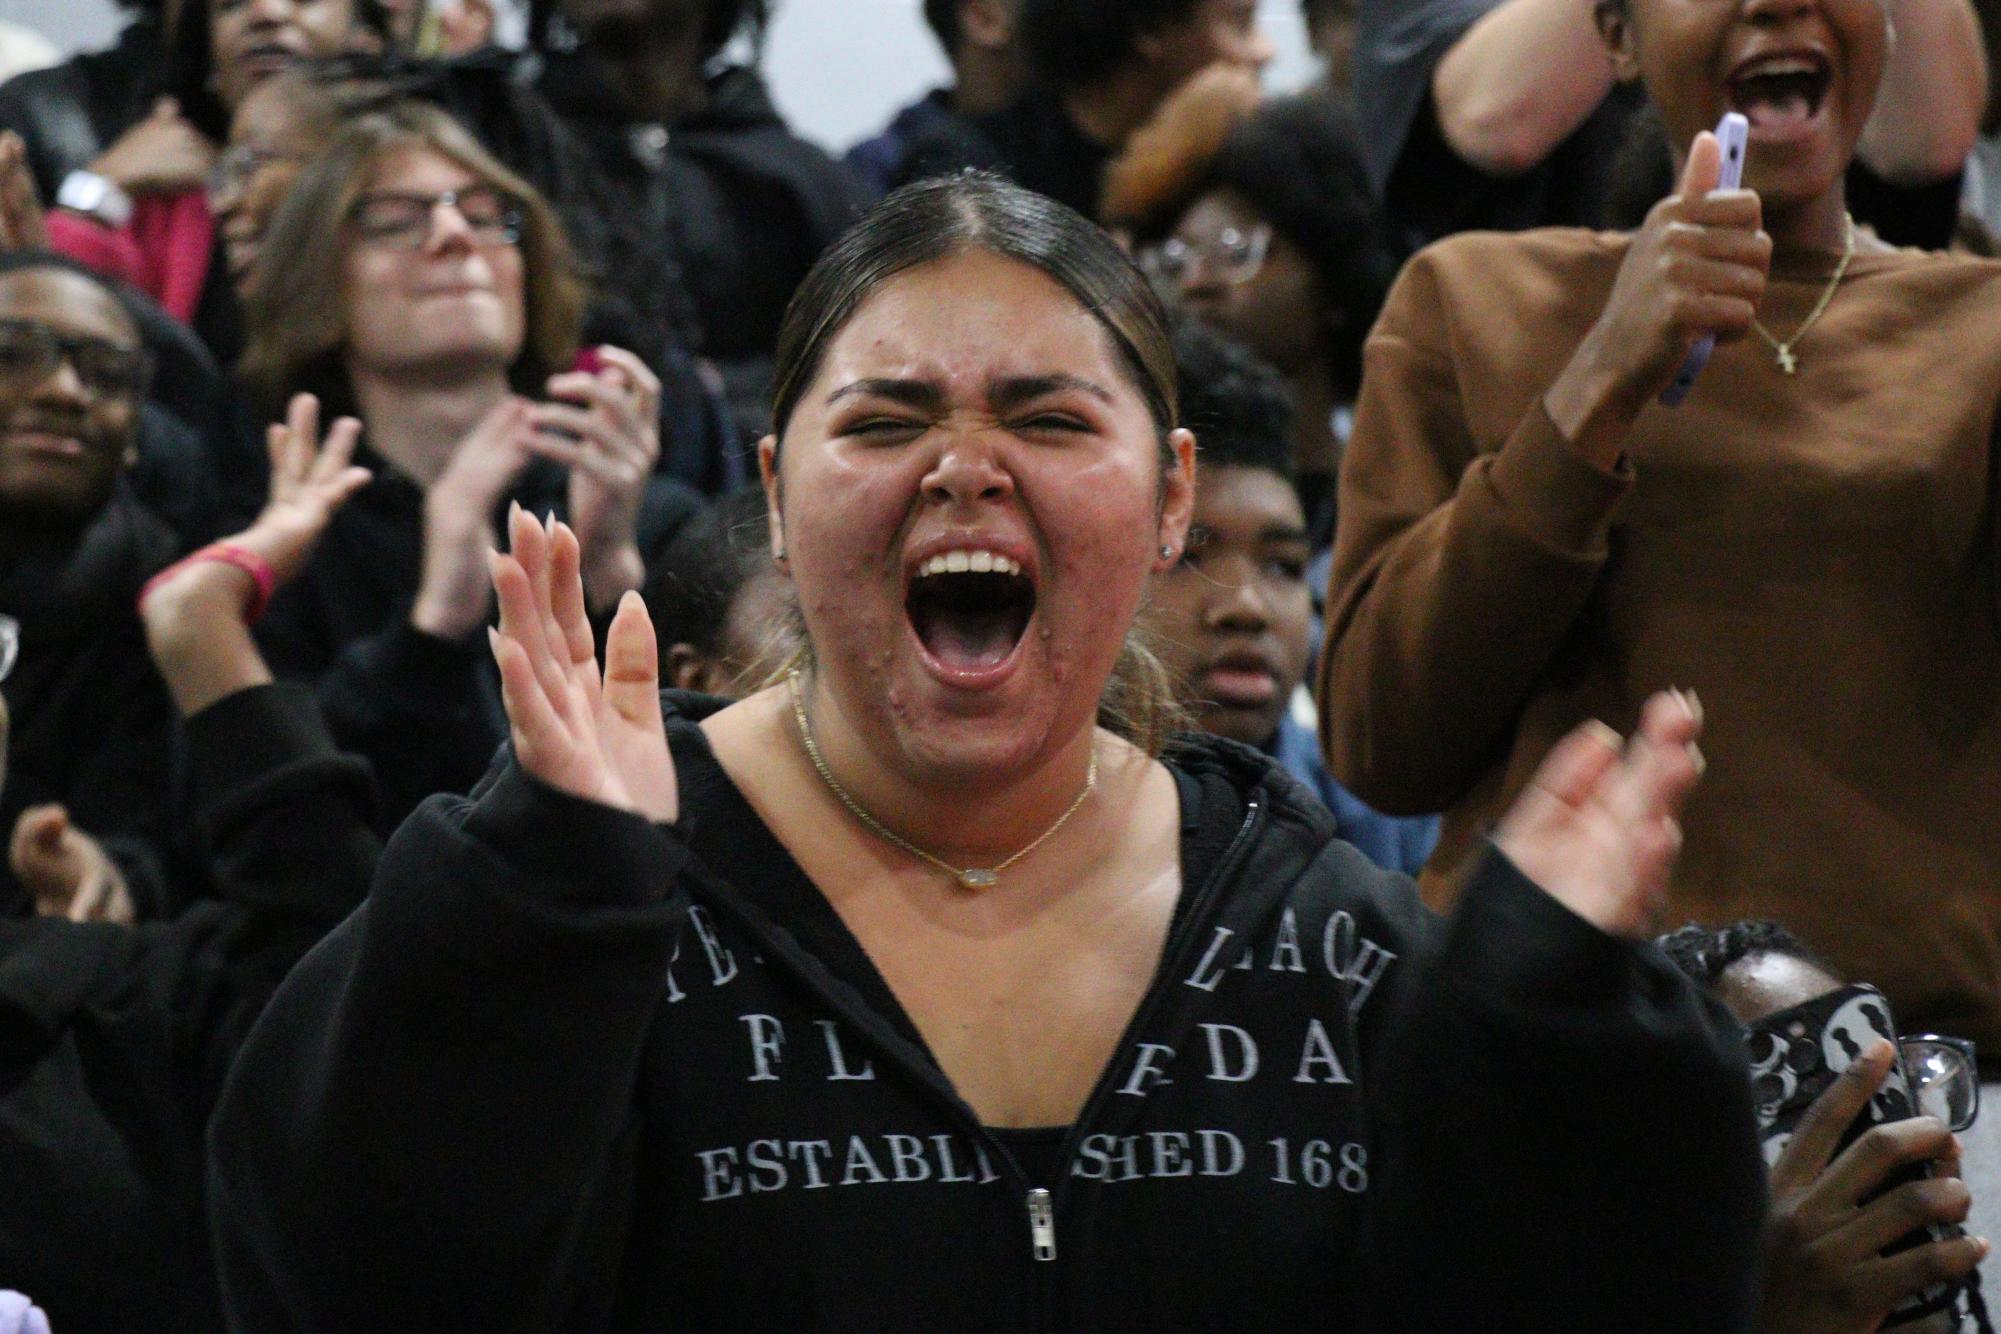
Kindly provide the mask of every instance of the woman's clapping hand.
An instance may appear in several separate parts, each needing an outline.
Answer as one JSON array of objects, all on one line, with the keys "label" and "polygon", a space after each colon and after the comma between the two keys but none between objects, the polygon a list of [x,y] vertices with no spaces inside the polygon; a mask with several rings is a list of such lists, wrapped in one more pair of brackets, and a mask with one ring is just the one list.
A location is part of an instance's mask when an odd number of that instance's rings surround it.
[{"label": "woman's clapping hand", "polygon": [[1587,723],[1557,745],[1497,829],[1494,842],[1523,873],[1570,910],[1609,934],[1635,940],[1651,936],[1665,900],[1670,870],[1682,844],[1678,814],[1701,774],[1702,762],[1696,742],[1702,726],[1699,706],[1693,696],[1671,691],[1648,699],[1637,731],[1625,744],[1604,724]]},{"label": "woman's clapping hand", "polygon": [[600,673],[585,602],[577,537],[565,523],[540,523],[516,505],[509,515],[510,552],[491,555],[491,572],[500,607],[500,628],[490,632],[517,758],[527,772],[547,785],[582,798],[669,824],[678,816],[678,789],[660,707],[657,646],[650,618],[636,592],[625,595],[607,634],[605,669]]}]

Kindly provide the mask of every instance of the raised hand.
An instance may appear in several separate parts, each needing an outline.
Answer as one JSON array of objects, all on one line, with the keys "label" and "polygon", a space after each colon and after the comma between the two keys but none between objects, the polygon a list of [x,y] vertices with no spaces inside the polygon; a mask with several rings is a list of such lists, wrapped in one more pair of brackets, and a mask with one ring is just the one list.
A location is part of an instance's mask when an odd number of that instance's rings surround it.
[{"label": "raised hand", "polygon": [[537,430],[538,451],[570,466],[568,510],[581,550],[582,571],[590,606],[604,608],[640,583],[645,573],[637,545],[636,525],[646,486],[660,454],[658,419],[660,384],[638,356],[607,345],[596,350],[600,369],[559,374],[548,381],[550,397],[561,401],[533,405],[530,417]]},{"label": "raised hand", "polygon": [[1765,292],[1772,251],[1771,238],[1763,232],[1761,199],[1747,188],[1720,192],[1721,150],[1715,135],[1705,131],[1694,141],[1677,192],[1657,205],[1633,238],[1601,315],[1545,398],[1551,417],[1565,435],[1604,465],[1616,458],[1633,418],[1671,382],[1696,339],[1708,334],[1725,344],[1749,333]]},{"label": "raised hand", "polygon": [[509,517],[511,552],[489,556],[501,625],[490,633],[517,758],[528,774],[561,791],[667,824],[678,816],[678,789],[660,708],[657,647],[651,622],[637,593],[626,593],[608,632],[604,674],[600,677],[579,568],[580,550],[575,534],[564,523],[540,523],[515,505]]},{"label": "raised hand", "polygon": [[57,917],[76,922],[101,921],[130,925],[137,916],[124,876],[99,843],[70,822],[66,808],[56,803],[25,808],[18,818],[10,840],[9,859],[14,873],[34,898],[37,916]]},{"label": "raised hand", "polygon": [[537,454],[537,437],[528,400],[513,395],[497,403],[456,446],[444,471],[427,488],[424,509],[424,550],[420,584],[409,619],[418,630],[442,639],[456,640],[471,633],[486,619],[490,605],[490,577],[484,557],[497,544],[492,519],[496,508]]},{"label": "raised hand", "polygon": [[1137,226],[1191,193],[1231,131],[1255,111],[1262,96],[1258,66],[1219,59],[1186,81],[1130,137],[1124,150],[1107,165],[1100,213],[1109,223]]},{"label": "raised hand", "polygon": [[1598,722],[1584,725],[1559,742],[1496,830],[1494,842],[1526,876],[1569,909],[1609,934],[1636,940],[1651,935],[1664,904],[1670,869],[1682,843],[1678,814],[1699,776],[1702,762],[1696,743],[1702,722],[1694,697],[1671,692],[1649,698],[1636,733],[1623,747],[1616,733]]},{"label": "raised hand", "polygon": [[[1771,1171],[1772,1225],[1767,1231],[1765,1289],[1759,1334],[1842,1334],[1876,1330],[1891,1309],[1932,1286],[1965,1278],[1988,1252],[1985,1240],[1967,1236],[1927,1242],[1885,1257],[1882,1250],[1919,1226],[1960,1224],[1970,1211],[1971,1194],[1957,1176],[1959,1145],[1944,1123],[1928,1116],[1876,1125],[1835,1156],[1838,1141],[1880,1087],[1896,1055],[1892,1044],[1880,1040],[1826,1089],[1804,1115]],[[1939,1177],[1882,1188],[1897,1171],[1929,1160],[1939,1165]]]},{"label": "raised hand", "polygon": [[[249,611],[257,583],[247,571],[226,561],[195,558],[171,567],[148,586],[139,607],[150,651],[183,716],[190,716],[231,693],[270,680],[270,673],[249,633]],[[249,527],[224,542],[261,558],[272,572],[274,589],[298,576],[341,505],[370,480],[370,471],[351,463],[361,427],[353,418],[339,418],[321,439],[318,399],[303,393],[292,398],[285,423],[271,425],[266,433],[270,470],[266,504]]]},{"label": "raised hand", "polygon": [[169,97],[157,100],[149,115],[124,132],[90,165],[89,170],[114,182],[130,195],[204,188],[217,159],[217,148],[182,115],[177,101]]},{"label": "raised hand", "polygon": [[265,506],[250,527],[230,541],[259,553],[270,563],[280,586],[295,577],[327,528],[336,510],[372,478],[369,469],[350,464],[360,435],[360,422],[348,416],[335,421],[322,441],[319,430],[319,401],[311,394],[297,394],[289,403],[286,423],[271,425],[266,432],[270,474]]},{"label": "raised hand", "polygon": [[0,254],[22,250],[45,248],[47,243],[43,211],[28,163],[26,147],[20,136],[12,131],[0,132]]}]

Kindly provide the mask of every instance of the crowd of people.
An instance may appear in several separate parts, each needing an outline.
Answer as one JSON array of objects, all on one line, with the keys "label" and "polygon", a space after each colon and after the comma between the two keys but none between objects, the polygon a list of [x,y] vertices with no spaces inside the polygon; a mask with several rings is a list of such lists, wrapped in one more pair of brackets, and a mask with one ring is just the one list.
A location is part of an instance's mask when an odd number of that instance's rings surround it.
[{"label": "crowd of people", "polygon": [[2001,266],[2001,3],[1939,0],[1302,0],[1318,78],[1275,95],[1258,0],[922,0],[954,76],[839,157],[780,116],[759,68],[773,0],[131,0],[115,46],[63,60],[44,45],[0,89],[0,1331],[895,1329],[1987,1330],[1973,1215],[2000,1182],[1965,1169],[1985,1050],[2001,1054]]}]

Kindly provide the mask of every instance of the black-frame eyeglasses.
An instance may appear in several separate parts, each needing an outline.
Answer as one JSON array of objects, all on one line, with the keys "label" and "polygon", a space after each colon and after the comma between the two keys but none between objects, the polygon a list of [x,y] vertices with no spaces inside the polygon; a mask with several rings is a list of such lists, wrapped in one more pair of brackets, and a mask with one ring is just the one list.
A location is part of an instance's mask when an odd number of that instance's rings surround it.
[{"label": "black-frame eyeglasses", "polygon": [[66,333],[36,321],[0,318],[0,388],[21,392],[43,383],[66,360],[74,369],[80,382],[95,395],[140,398],[146,389],[152,368],[151,357],[142,346],[120,344],[104,338]]},{"label": "black-frame eyeglasses", "polygon": [[358,198],[347,217],[357,236],[365,243],[387,249],[421,251],[434,233],[438,207],[451,207],[463,221],[475,242],[487,246],[517,245],[522,234],[523,214],[519,201],[503,190],[487,185],[474,185],[461,190],[432,193],[397,191],[372,191]]}]

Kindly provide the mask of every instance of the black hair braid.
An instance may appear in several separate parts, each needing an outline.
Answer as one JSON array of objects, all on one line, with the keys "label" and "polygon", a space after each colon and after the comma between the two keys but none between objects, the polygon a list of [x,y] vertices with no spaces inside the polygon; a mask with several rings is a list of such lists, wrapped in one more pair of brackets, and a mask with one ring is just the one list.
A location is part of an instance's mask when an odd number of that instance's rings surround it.
[{"label": "black hair braid", "polygon": [[1656,938],[1655,943],[1677,967],[1705,990],[1713,989],[1730,966],[1753,955],[1776,954],[1824,968],[1821,959],[1788,930],[1775,922],[1744,920],[1716,929],[1694,923]]}]

